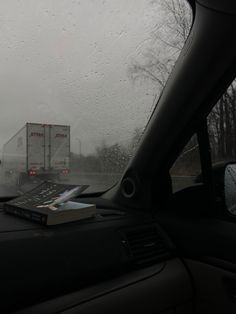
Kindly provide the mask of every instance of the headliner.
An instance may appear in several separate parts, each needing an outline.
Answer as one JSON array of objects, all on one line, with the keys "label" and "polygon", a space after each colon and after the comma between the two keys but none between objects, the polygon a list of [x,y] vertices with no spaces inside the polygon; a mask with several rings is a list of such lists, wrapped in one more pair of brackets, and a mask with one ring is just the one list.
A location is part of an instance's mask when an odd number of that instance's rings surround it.
[{"label": "headliner", "polygon": [[212,9],[230,14],[235,15],[236,15],[236,1],[234,0],[199,0],[195,1],[193,0],[189,0],[190,4],[192,4],[195,2],[196,2],[202,5],[211,9]]}]

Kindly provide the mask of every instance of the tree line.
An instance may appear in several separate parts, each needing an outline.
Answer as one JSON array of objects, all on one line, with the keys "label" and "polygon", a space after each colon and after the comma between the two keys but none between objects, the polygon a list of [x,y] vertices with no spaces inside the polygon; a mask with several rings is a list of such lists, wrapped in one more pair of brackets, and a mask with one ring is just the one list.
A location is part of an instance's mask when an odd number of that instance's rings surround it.
[{"label": "tree line", "polygon": [[71,152],[70,161],[70,166],[71,170],[83,172],[102,173],[121,173],[123,172],[135,150],[136,149],[142,134],[142,128],[136,128],[129,144],[125,144],[115,143],[110,145],[103,143],[96,147],[96,153],[92,154],[86,156],[81,154],[76,154]]},{"label": "tree line", "polygon": [[236,81],[234,80],[217,103],[213,109],[208,117],[208,128],[209,132],[212,155],[214,161],[216,161],[236,159]]}]

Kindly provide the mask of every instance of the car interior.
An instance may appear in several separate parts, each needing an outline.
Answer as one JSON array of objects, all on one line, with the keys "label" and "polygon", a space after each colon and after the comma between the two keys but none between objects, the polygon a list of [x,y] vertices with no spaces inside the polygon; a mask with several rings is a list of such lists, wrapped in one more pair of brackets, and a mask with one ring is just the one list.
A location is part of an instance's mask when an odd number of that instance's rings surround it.
[{"label": "car interior", "polygon": [[[0,216],[1,284],[0,313],[62,313],[67,314],[128,313],[167,314],[236,313],[236,216],[226,207],[224,176],[227,166],[235,164],[227,160],[216,167],[212,161],[207,118],[212,109],[227,88],[235,78],[236,70],[236,2],[232,0],[189,0],[193,13],[193,22],[190,33],[145,130],[136,152],[126,168],[120,181],[105,192],[84,194],[78,197],[79,202],[96,204],[97,214],[95,218],[82,221],[47,227],[8,215],[1,209]],[[199,150],[199,161],[200,173],[195,181],[175,191],[171,170],[186,145],[193,136],[197,138]],[[2,206],[9,198],[2,198]]]}]

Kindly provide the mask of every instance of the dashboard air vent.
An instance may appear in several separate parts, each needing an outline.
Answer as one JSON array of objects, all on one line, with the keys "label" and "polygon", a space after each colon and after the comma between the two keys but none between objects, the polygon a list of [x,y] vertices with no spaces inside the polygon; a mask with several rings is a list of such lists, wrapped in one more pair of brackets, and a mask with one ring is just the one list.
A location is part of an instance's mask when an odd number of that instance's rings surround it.
[{"label": "dashboard air vent", "polygon": [[133,229],[127,230],[125,233],[125,239],[122,243],[126,242],[126,246],[128,250],[131,257],[137,265],[142,266],[149,264],[152,264],[159,261],[166,259],[170,257],[170,253],[168,249],[163,240],[157,231],[156,226],[152,225],[147,225],[149,226],[144,226]]}]

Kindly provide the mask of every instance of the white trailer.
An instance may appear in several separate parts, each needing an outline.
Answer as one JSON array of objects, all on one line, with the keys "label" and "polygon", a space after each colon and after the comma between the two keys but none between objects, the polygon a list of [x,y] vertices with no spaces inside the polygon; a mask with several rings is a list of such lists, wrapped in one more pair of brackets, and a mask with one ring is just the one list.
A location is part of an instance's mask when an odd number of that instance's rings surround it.
[{"label": "white trailer", "polygon": [[51,179],[58,178],[62,175],[66,175],[69,171],[70,155],[70,126],[33,123],[26,123],[26,125],[21,129],[3,146],[2,157],[2,168],[6,178],[16,178],[17,182],[20,183],[24,180],[30,177],[38,177],[42,179]]}]

